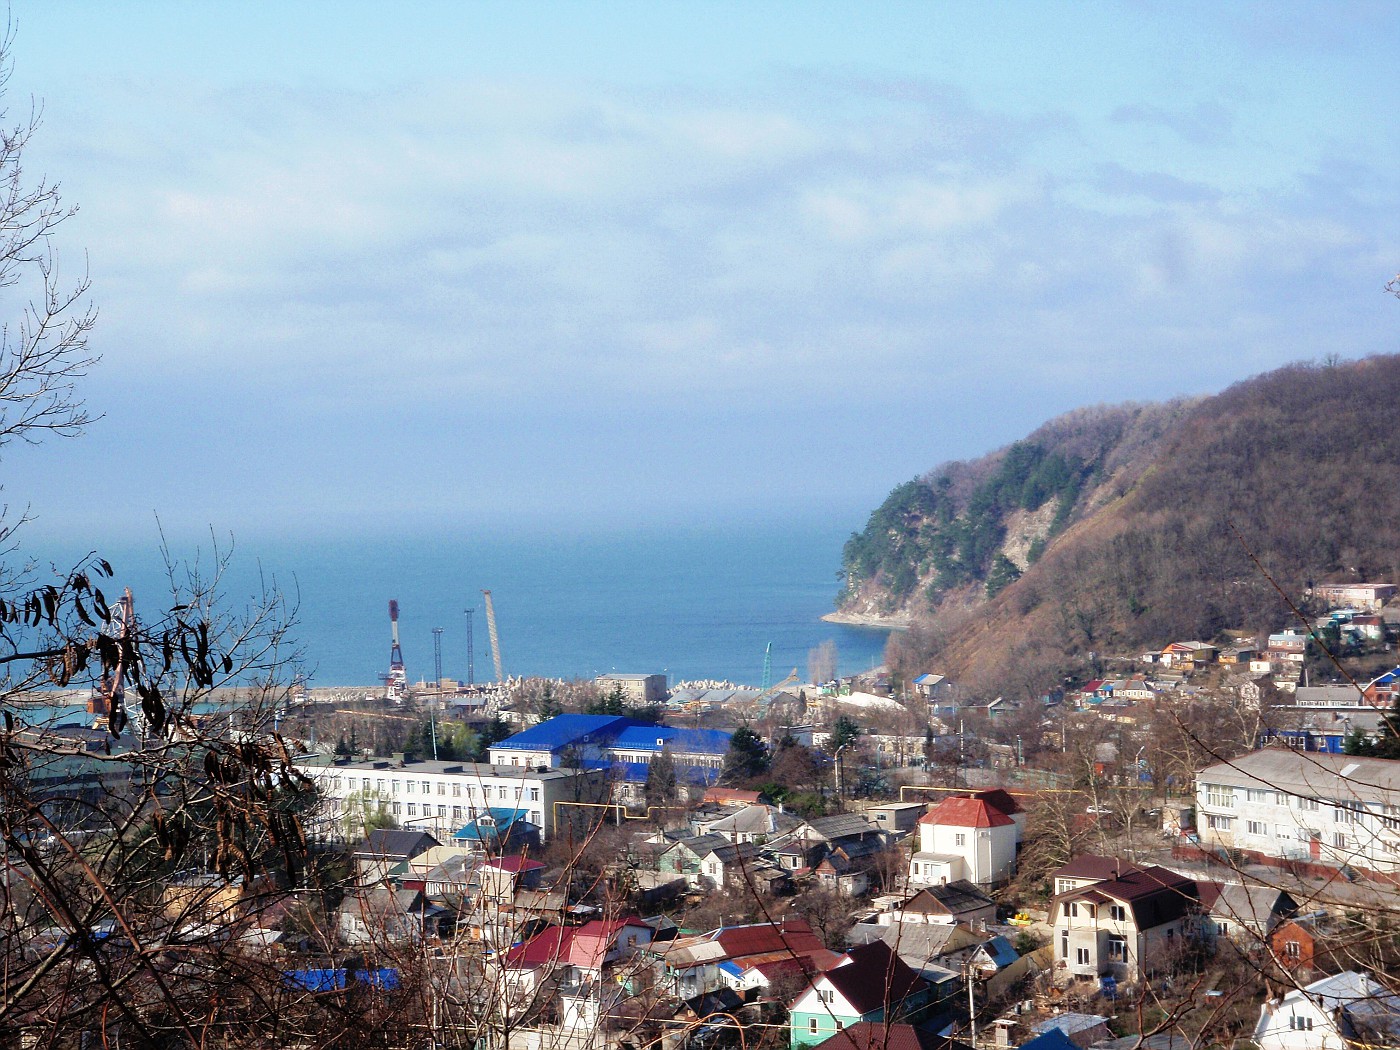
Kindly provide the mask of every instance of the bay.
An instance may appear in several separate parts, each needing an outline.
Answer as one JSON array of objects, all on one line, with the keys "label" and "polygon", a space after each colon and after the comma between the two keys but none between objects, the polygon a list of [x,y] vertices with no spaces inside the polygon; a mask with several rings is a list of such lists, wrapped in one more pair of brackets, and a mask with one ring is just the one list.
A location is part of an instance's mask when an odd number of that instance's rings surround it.
[{"label": "bay", "polygon": [[[583,534],[555,534],[538,525],[510,532],[470,533],[452,529],[405,535],[379,528],[374,535],[309,538],[271,537],[237,543],[223,589],[234,603],[255,599],[263,581],[273,581],[298,602],[297,637],[305,652],[308,677],[313,686],[371,685],[387,667],[390,644],[388,600],[399,601],[401,641],[410,682],[433,677],[433,627],[441,627],[443,675],[467,680],[467,608],[473,608],[474,681],[494,680],[481,590],[493,591],[504,671],[512,676],[591,677],[605,672],[666,673],[672,681],[710,679],[759,684],[766,645],[772,643],[772,676],[778,682],[794,669],[805,679],[809,651],[825,641],[835,642],[841,674],[867,670],[881,662],[887,631],[824,623],[819,617],[832,609],[841,546],[849,530],[836,525],[802,524],[635,529]],[[101,550],[117,571],[116,584],[133,587],[139,613],[169,592],[155,544]],[[67,566],[83,553],[30,547],[28,551]],[[193,561],[196,548],[171,545],[179,560]],[[212,557],[207,541],[197,555],[206,572]]]}]

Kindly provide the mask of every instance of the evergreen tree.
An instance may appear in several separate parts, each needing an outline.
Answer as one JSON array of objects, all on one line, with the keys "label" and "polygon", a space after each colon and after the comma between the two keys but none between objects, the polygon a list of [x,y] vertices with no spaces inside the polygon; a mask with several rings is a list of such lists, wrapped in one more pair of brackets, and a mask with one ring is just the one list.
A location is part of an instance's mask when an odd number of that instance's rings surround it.
[{"label": "evergreen tree", "polygon": [[675,805],[677,798],[678,779],[674,759],[667,745],[650,763],[645,784],[645,797],[648,807]]},{"label": "evergreen tree", "polygon": [[1373,741],[1359,729],[1353,729],[1344,740],[1343,747],[1344,753],[1350,755],[1391,759],[1400,759],[1400,695],[1393,702],[1391,710],[1383,717],[1378,728],[1378,738]]},{"label": "evergreen tree", "polygon": [[558,699],[552,682],[545,680],[536,708],[536,712],[541,721],[547,721],[564,712],[563,708]]},{"label": "evergreen tree", "polygon": [[767,747],[761,738],[746,726],[742,726],[732,734],[729,748],[725,757],[720,779],[722,783],[730,786],[750,781],[765,774],[769,768],[770,758]]}]

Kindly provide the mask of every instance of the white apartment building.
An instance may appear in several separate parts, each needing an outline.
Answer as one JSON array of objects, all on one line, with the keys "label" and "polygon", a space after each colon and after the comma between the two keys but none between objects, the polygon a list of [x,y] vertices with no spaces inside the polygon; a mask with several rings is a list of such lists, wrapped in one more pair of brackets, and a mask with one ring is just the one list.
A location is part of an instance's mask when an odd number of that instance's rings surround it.
[{"label": "white apartment building", "polygon": [[316,755],[298,757],[293,764],[315,782],[323,800],[318,817],[352,837],[359,833],[349,826],[382,808],[402,827],[426,831],[444,842],[467,823],[506,810],[541,829],[541,837],[548,840],[571,815],[587,810],[579,803],[593,805],[605,800],[608,788],[606,770],[535,769],[478,763],[394,759],[352,762]]},{"label": "white apartment building", "polygon": [[1400,872],[1400,761],[1270,748],[1209,766],[1197,774],[1198,830],[1203,847],[1243,851],[1246,860],[1303,862],[1390,874]]}]

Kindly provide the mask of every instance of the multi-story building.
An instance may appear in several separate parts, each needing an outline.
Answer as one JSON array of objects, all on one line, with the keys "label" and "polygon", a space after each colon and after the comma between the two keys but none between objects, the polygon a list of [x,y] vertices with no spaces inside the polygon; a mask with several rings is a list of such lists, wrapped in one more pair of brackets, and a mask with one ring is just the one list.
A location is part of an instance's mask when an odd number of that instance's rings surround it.
[{"label": "multi-story building", "polygon": [[1125,866],[1116,877],[1069,889],[1054,896],[1051,909],[1056,957],[1073,974],[1087,976],[1111,975],[1120,979],[1134,979],[1163,965],[1200,930],[1199,890],[1195,881],[1160,867],[1137,868]]},{"label": "multi-story building", "polygon": [[598,676],[594,681],[604,696],[619,689],[630,704],[648,705],[664,703],[668,695],[667,677],[663,674],[627,674],[611,673]]},{"label": "multi-story building", "polygon": [[1388,875],[1400,874],[1400,761],[1285,749],[1265,749],[1212,765],[1197,773],[1198,830],[1203,847],[1235,851],[1247,862],[1312,864],[1332,868],[1346,867]]},{"label": "multi-story building", "polygon": [[533,768],[608,769],[620,801],[636,801],[640,796],[650,764],[664,752],[671,757],[682,794],[696,788],[696,797],[717,780],[730,744],[731,734],[720,730],[687,729],[647,723],[621,716],[565,714],[543,722],[490,746],[490,762],[503,766],[521,766]]},{"label": "multi-story building", "polygon": [[319,816],[327,833],[359,838],[366,819],[383,813],[405,828],[426,831],[443,842],[464,827],[485,821],[518,820],[540,828],[542,838],[548,838],[582,810],[580,805],[594,805],[607,798],[608,773],[601,769],[556,769],[495,764],[412,760],[401,755],[389,760],[351,762],[328,756],[302,756],[295,760],[296,767],[314,780],[322,799]]},{"label": "multi-story building", "polygon": [[911,858],[909,880],[910,887],[944,884],[964,879],[978,885],[993,886],[1007,881],[1014,872],[1017,847],[1020,841],[1023,816],[1020,808],[1005,791],[978,792],[971,797],[950,797],[937,804],[919,821],[919,850]]}]

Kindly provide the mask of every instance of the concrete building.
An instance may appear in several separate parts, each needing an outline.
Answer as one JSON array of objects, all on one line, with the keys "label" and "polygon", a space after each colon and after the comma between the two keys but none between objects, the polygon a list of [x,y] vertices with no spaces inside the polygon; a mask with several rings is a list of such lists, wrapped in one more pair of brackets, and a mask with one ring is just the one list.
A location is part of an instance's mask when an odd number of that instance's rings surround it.
[{"label": "concrete building", "polygon": [[1234,851],[1246,862],[1313,864],[1321,868],[1348,867],[1388,875],[1400,874],[1400,761],[1269,748],[1210,766],[1197,773],[1198,830],[1203,847]]},{"label": "concrete building", "polygon": [[[919,850],[911,858],[908,884],[912,887],[944,884],[964,879],[981,886],[995,886],[1006,882],[1014,872],[1017,848],[1021,838],[1021,825],[1001,807],[1007,804],[1019,813],[1019,809],[1004,791],[979,793],[973,797],[950,797],[932,807],[919,823]],[[996,803],[1001,797],[1007,800],[1000,805]]]},{"label": "concrete building", "polygon": [[518,813],[520,820],[541,828],[541,836],[547,839],[581,811],[576,803],[595,804],[607,799],[608,775],[605,769],[557,769],[478,763],[396,760],[350,762],[327,756],[300,756],[293,764],[315,782],[322,798],[319,815],[325,835],[359,838],[365,818],[383,812],[404,828],[427,832],[443,842],[468,824],[485,819],[499,821],[502,810]]},{"label": "concrete building", "polygon": [[611,673],[598,676],[594,682],[605,697],[620,688],[629,703],[636,705],[662,704],[667,700],[668,686],[666,674],[623,674]]}]

